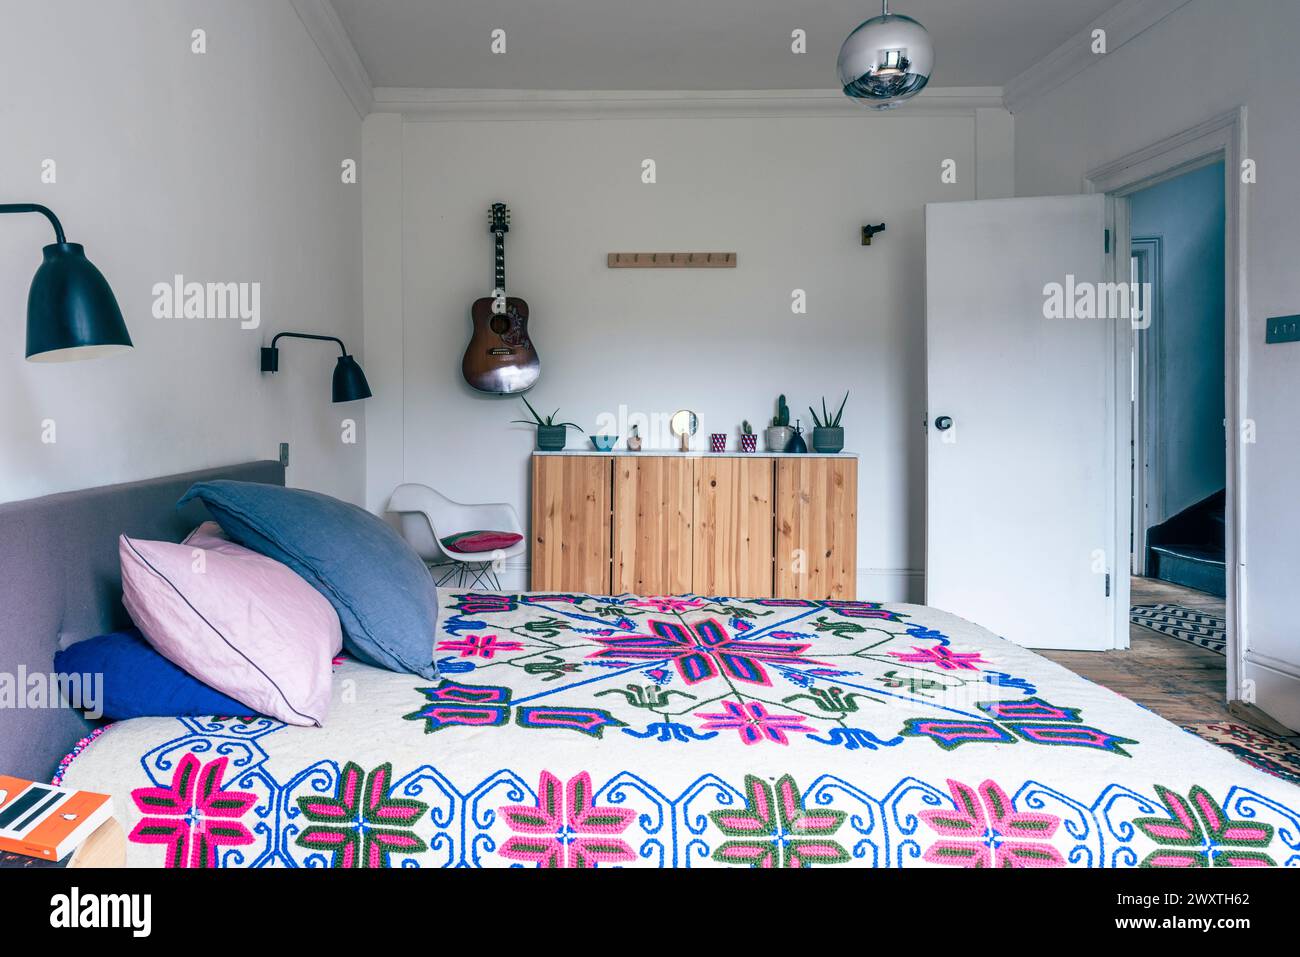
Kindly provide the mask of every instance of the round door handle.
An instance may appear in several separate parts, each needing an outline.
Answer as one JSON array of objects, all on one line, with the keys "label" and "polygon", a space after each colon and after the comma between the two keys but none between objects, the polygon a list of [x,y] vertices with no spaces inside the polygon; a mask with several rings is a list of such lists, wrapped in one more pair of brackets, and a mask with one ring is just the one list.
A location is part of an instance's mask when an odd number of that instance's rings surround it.
[{"label": "round door handle", "polygon": [[946,431],[953,426],[953,421],[951,417],[946,415],[937,417],[934,424],[939,431]]}]

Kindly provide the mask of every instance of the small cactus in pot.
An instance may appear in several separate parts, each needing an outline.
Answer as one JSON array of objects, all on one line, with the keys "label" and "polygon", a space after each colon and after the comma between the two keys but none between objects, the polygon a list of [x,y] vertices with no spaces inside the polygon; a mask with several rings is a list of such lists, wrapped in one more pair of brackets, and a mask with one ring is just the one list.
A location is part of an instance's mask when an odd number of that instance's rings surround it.
[{"label": "small cactus in pot", "polygon": [[777,413],[772,421],[772,425],[765,429],[765,441],[767,450],[771,452],[785,452],[792,441],[793,432],[790,426],[790,417],[785,395],[779,395],[777,403]]},{"label": "small cactus in pot", "polygon": [[742,452],[751,453],[755,452],[757,439],[752,427],[746,419],[742,423],[740,435],[740,446]]}]

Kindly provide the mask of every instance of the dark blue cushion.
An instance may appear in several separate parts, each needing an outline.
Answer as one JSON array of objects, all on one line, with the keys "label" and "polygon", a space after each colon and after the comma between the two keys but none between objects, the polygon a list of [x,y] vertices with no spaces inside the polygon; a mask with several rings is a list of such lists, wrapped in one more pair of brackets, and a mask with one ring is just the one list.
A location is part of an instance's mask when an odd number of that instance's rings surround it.
[{"label": "dark blue cushion", "polygon": [[87,700],[89,689],[83,684],[83,708],[97,706],[108,719],[117,720],[139,717],[200,716],[210,715],[240,717],[252,715],[248,706],[228,697],[198,680],[154,650],[137,630],[133,630],[101,636],[82,641],[56,653],[54,661],[56,673],[72,675],[103,675],[98,702]]},{"label": "dark blue cushion", "polygon": [[429,679],[438,676],[432,653],[437,622],[436,587],[421,558],[387,523],[361,508],[316,492],[257,483],[222,480],[194,484],[177,505],[199,498],[227,534],[238,543],[289,566],[328,599],[340,616],[345,646],[358,659],[393,671],[413,673]]}]

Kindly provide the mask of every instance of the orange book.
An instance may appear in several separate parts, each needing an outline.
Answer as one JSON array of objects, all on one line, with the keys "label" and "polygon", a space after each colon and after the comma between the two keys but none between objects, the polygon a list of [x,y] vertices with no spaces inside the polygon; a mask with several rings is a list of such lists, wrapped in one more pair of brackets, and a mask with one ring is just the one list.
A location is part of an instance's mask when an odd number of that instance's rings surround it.
[{"label": "orange book", "polygon": [[0,775],[0,850],[52,861],[59,861],[74,850],[111,816],[112,806],[111,798],[106,795],[63,788]]}]

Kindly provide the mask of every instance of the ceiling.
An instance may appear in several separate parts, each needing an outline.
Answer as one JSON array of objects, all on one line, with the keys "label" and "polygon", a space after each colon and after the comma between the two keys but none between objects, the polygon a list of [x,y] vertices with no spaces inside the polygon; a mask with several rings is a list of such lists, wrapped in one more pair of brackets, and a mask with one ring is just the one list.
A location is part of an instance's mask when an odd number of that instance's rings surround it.
[{"label": "ceiling", "polygon": [[[823,89],[835,87],[835,61],[840,43],[856,24],[879,13],[879,0],[331,0],[376,87],[608,90]],[[936,44],[936,68],[931,82],[937,86],[1001,86],[1114,6],[1117,0],[894,0],[891,11],[915,17],[931,31]],[[506,30],[507,52],[501,56],[490,53],[490,34],[496,27]],[[790,34],[796,27],[807,31],[807,52],[797,56],[790,51]]]}]

